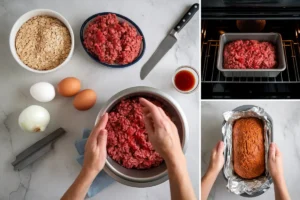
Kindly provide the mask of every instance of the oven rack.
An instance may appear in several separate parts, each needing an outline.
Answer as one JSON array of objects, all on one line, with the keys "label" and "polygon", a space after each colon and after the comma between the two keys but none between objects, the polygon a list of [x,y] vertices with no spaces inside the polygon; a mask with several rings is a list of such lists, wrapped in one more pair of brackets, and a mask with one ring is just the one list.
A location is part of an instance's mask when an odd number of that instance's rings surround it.
[{"label": "oven rack", "polygon": [[224,77],[222,73],[217,68],[217,59],[219,47],[219,40],[209,40],[206,42],[202,43],[201,54],[202,58],[201,59],[201,79],[202,83],[300,83],[300,73],[299,75],[300,70],[298,66],[300,55],[299,43],[296,43],[292,40],[283,40],[283,45],[285,56],[287,66],[285,71],[281,72],[276,78],[258,77]]}]

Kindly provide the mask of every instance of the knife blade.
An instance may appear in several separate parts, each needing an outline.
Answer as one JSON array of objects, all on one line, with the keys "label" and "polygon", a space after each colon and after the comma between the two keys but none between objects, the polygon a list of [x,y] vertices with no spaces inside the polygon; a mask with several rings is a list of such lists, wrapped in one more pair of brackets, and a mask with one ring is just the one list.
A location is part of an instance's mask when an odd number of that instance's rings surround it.
[{"label": "knife blade", "polygon": [[144,65],[141,70],[140,75],[140,77],[143,81],[145,78],[156,65],[161,59],[174,45],[177,41],[177,37],[176,36],[187,23],[191,20],[194,15],[199,9],[199,4],[195,2],[186,13],[171,31],[163,40],[153,54],[149,59]]}]

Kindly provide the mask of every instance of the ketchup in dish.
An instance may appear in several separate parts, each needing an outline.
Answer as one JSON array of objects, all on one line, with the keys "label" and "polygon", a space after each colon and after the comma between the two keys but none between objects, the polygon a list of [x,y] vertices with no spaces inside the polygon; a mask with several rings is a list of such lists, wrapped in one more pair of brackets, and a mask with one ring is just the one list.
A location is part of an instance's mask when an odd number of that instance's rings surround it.
[{"label": "ketchup in dish", "polygon": [[189,91],[193,89],[196,83],[196,81],[195,77],[193,73],[187,70],[181,70],[176,73],[174,80],[175,85],[177,88],[178,89],[182,91]]}]

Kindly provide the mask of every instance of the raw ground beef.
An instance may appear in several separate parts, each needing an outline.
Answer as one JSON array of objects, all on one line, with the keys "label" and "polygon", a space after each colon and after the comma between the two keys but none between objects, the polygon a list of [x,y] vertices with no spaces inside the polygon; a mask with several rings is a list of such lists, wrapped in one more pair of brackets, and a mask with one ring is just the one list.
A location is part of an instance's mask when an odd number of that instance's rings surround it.
[{"label": "raw ground beef", "polygon": [[100,61],[105,63],[112,64],[127,64],[133,62],[134,60],[139,54],[141,48],[142,38],[134,27],[130,25],[126,22],[120,22],[115,14],[106,14],[108,15],[97,16],[88,26],[85,31],[84,36],[84,44],[88,51],[97,56]]},{"label": "raw ground beef", "polygon": [[224,68],[227,69],[271,69],[276,67],[277,65],[276,57],[276,53],[274,45],[268,42],[260,42],[256,40],[237,40],[225,45],[224,52],[223,51],[224,59]]},{"label": "raw ground beef", "polygon": [[[114,160],[126,168],[145,169],[158,166],[162,163],[163,159],[153,148],[151,144],[148,139],[148,135],[145,129],[145,126],[143,118],[142,107],[137,98],[136,98],[122,100],[109,114],[108,122],[106,128],[108,132],[107,149],[108,155]],[[152,103],[158,104],[156,101]]]}]

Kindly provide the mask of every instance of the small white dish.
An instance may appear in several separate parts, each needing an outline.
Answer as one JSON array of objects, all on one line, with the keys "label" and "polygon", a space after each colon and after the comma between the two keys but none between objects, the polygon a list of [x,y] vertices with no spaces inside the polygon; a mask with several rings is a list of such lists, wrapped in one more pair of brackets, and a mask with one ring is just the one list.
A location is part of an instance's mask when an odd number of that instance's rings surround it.
[{"label": "small white dish", "polygon": [[[18,63],[19,65],[28,70],[32,72],[39,73],[49,73],[55,71],[59,69],[67,63],[71,58],[73,54],[75,41],[74,38],[74,34],[70,24],[69,23],[62,15],[52,10],[48,9],[37,9],[28,12],[24,14],[16,21],[11,30],[9,40],[9,44],[11,52],[14,58]],[[68,28],[71,38],[71,49],[68,56],[63,63],[62,63],[58,66],[50,70],[39,70],[33,69],[23,63],[16,52],[15,43],[16,36],[19,30],[24,23],[33,17],[37,16],[41,16],[39,15],[43,15],[50,16],[56,18],[66,25],[65,26]]]},{"label": "small white dish", "polygon": [[[176,69],[174,74],[172,78],[172,82],[175,89],[180,92],[186,94],[192,93],[193,92],[198,88],[199,82],[199,75],[197,71],[197,70],[192,67],[188,66],[182,66]],[[194,84],[192,88],[188,90],[182,90],[177,87],[175,81],[176,75],[180,72],[182,71],[187,71],[191,73],[191,74],[194,78]]]}]

